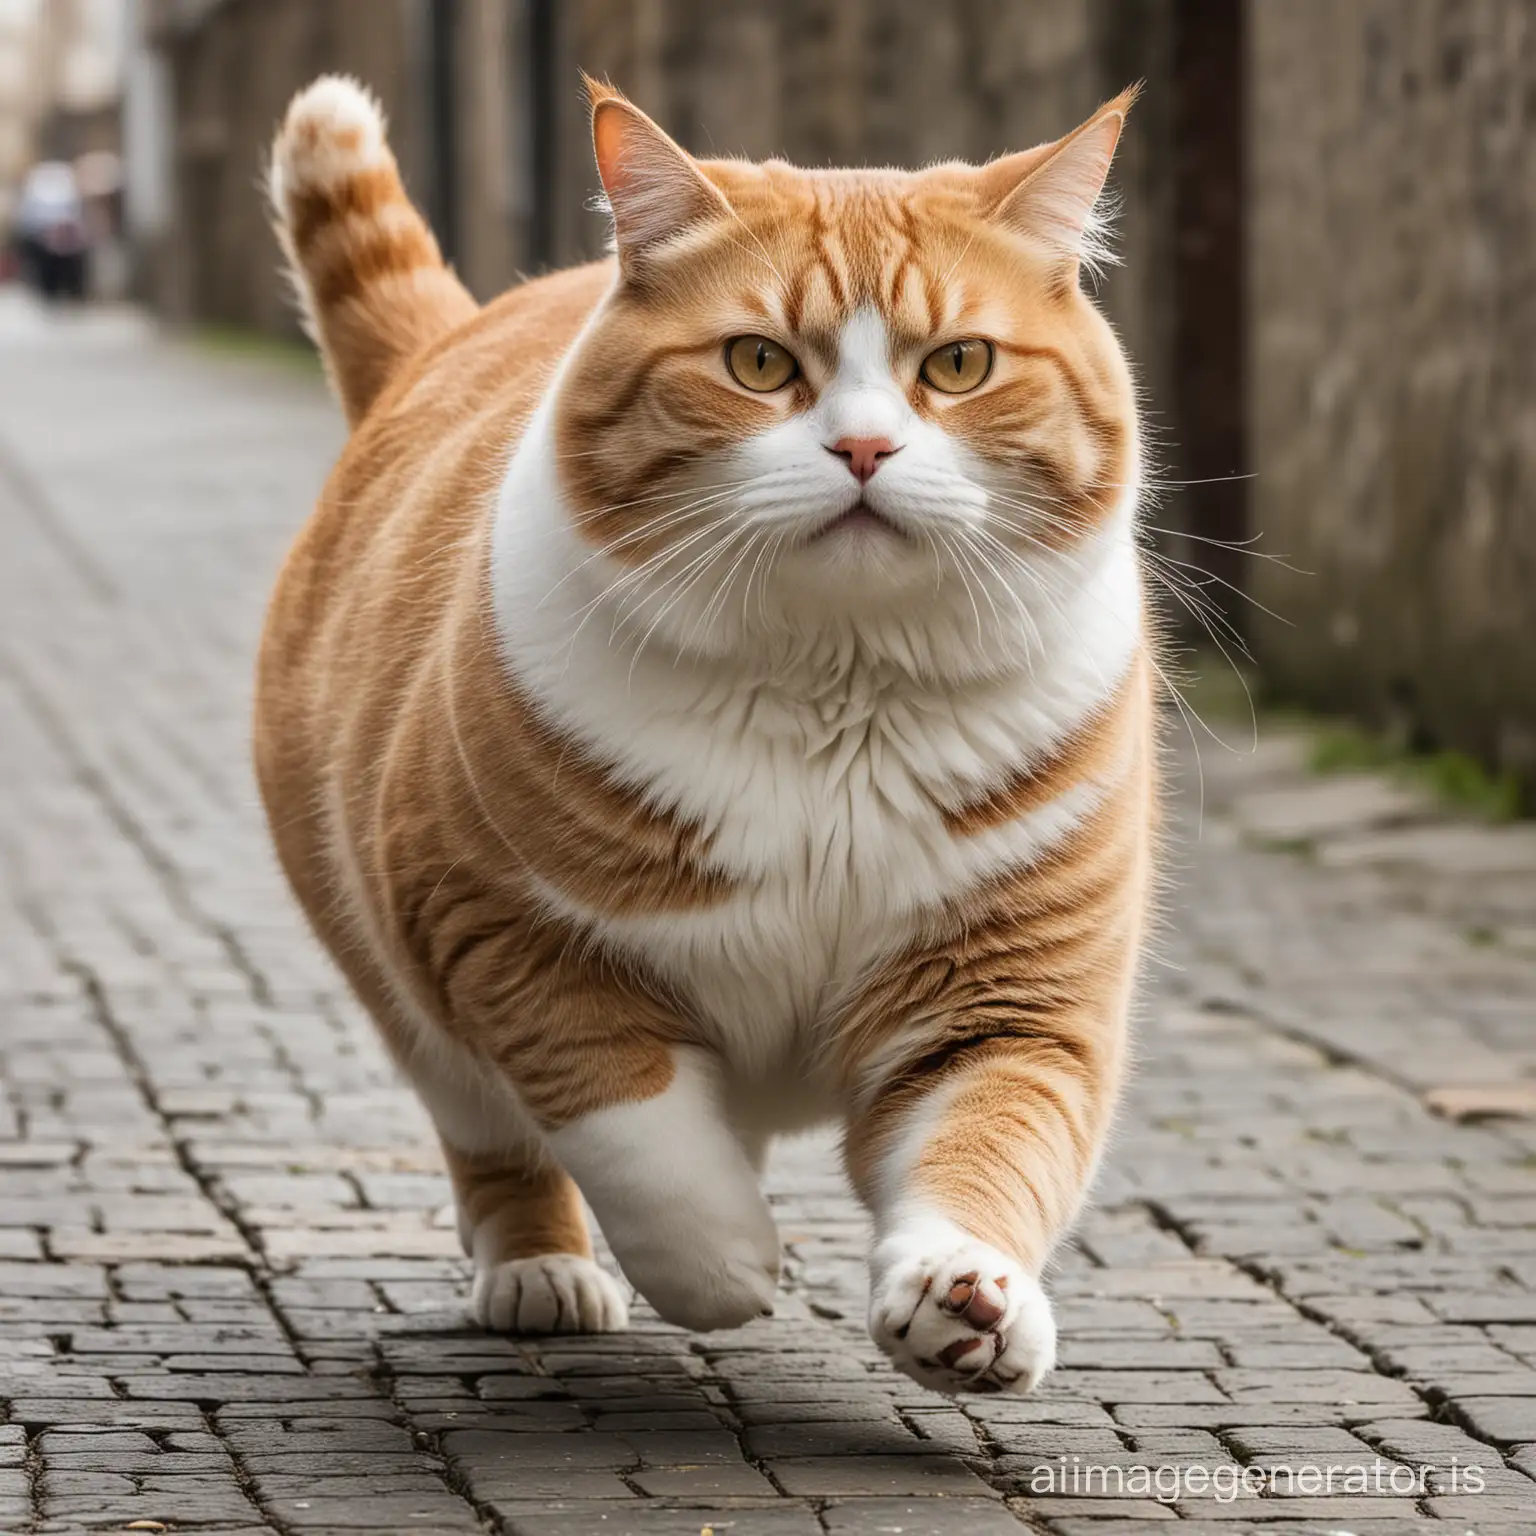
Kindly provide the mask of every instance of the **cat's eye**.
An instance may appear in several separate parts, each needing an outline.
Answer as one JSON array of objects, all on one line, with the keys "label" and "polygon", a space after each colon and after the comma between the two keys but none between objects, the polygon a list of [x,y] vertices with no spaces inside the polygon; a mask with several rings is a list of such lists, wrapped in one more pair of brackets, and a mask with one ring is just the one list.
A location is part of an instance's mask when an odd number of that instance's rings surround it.
[{"label": "cat's eye", "polygon": [[798,374],[798,363],[787,350],[768,338],[756,334],[733,338],[726,346],[726,363],[733,377],[744,387],[755,392],[772,392],[789,383]]},{"label": "cat's eye", "polygon": [[993,349],[990,343],[976,338],[947,343],[929,354],[922,364],[921,373],[923,380],[936,390],[949,394],[963,394],[975,389],[990,375],[993,362]]}]

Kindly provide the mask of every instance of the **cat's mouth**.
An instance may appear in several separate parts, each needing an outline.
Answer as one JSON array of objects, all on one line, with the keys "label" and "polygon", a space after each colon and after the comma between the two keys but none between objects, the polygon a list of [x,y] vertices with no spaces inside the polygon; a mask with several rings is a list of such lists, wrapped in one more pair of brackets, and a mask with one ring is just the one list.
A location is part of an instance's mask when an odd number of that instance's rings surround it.
[{"label": "cat's mouth", "polygon": [[899,526],[872,507],[861,498],[850,507],[827,521],[810,536],[807,543],[818,543],[830,537],[841,535],[862,538],[874,536],[890,536],[906,541],[907,535]]}]

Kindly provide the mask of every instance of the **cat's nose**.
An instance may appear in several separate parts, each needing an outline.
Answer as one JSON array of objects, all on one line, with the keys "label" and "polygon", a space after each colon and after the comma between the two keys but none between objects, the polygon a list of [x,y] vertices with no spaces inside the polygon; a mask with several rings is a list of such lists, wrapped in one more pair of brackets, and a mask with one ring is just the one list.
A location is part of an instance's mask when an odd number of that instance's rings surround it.
[{"label": "cat's nose", "polygon": [[844,460],[851,472],[862,486],[870,480],[884,461],[901,450],[887,438],[859,438],[845,437],[829,447],[828,451]]}]

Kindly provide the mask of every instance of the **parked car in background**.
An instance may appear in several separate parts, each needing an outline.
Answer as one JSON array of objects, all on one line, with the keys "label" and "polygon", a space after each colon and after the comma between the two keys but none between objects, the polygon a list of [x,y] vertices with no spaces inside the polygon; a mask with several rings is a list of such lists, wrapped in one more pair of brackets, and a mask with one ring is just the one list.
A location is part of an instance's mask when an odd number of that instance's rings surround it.
[{"label": "parked car in background", "polygon": [[30,169],[17,205],[11,233],[24,278],[46,298],[85,297],[90,243],[84,205],[74,170],[63,162],[42,162]]}]

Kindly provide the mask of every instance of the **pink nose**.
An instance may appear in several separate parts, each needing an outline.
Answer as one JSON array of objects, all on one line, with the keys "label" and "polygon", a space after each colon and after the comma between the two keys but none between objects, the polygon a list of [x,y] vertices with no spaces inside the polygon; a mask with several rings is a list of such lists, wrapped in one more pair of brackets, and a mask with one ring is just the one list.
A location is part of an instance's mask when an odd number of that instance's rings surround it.
[{"label": "pink nose", "polygon": [[900,450],[886,438],[849,438],[841,439],[828,450],[846,462],[851,472],[861,484],[867,484],[885,460]]}]

